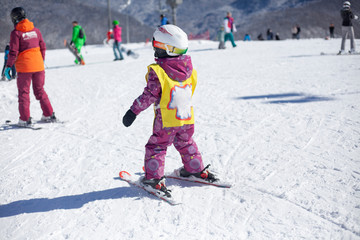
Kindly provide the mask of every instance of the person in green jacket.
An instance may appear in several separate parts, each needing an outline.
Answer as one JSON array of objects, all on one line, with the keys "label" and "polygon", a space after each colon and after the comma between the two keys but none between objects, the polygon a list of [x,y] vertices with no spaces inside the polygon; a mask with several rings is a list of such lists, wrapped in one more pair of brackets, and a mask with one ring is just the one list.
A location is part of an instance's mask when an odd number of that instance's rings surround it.
[{"label": "person in green jacket", "polygon": [[[70,45],[73,44],[77,50],[80,55],[80,56],[83,61],[83,57],[81,54],[81,49],[84,44],[85,46],[86,38],[85,30],[79,25],[77,21],[73,21],[72,23],[73,27],[72,39]],[[80,62],[76,59],[75,58],[75,63],[78,64],[80,64]]]}]

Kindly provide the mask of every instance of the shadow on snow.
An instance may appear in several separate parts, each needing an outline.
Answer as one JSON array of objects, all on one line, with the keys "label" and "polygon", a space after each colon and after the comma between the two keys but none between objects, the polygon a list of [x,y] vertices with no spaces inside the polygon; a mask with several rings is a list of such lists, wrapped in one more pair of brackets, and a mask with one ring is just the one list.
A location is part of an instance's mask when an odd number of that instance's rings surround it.
[{"label": "shadow on snow", "polygon": [[[234,99],[241,100],[251,100],[262,99],[267,100],[263,103],[272,104],[293,103],[307,103],[311,102],[330,101],[335,100],[335,98],[329,97],[320,96],[304,94],[305,93],[298,93],[295,92],[291,93],[274,94],[262,95],[250,96],[238,97]],[[277,99],[275,100],[268,100],[270,99]]]},{"label": "shadow on snow", "polygon": [[99,200],[119,199],[124,198],[133,198],[145,196],[147,193],[139,194],[139,191],[134,191],[134,188],[126,186],[127,187],[122,187],[80,194],[78,195],[64,196],[50,199],[48,198],[38,198],[34,199],[22,200],[17,201],[2,205],[0,205],[0,218],[8,217],[26,213],[48,212],[53,210],[62,209],[66,210],[71,209],[76,209],[80,208],[86,204],[92,202]]}]

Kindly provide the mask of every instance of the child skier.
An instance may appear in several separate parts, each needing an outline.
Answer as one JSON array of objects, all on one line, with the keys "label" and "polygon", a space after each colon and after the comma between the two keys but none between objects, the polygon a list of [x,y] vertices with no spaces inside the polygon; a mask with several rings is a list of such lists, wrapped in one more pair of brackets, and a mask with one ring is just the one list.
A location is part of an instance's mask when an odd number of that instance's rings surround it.
[{"label": "child skier", "polygon": [[52,122],[56,120],[49,98],[44,89],[45,76],[44,65],[45,54],[46,46],[41,34],[40,30],[34,27],[33,23],[29,21],[26,17],[24,8],[16,7],[11,12],[10,16],[15,28],[11,33],[10,40],[10,50],[5,71],[5,75],[9,80],[10,76],[9,73],[14,63],[18,72],[18,76],[17,80],[19,109],[20,115],[18,126],[26,127],[32,124],[30,114],[30,86],[32,82],[34,94],[37,100],[39,100],[43,113],[41,120]]},{"label": "child skier", "polygon": [[146,185],[164,192],[166,196],[171,196],[165,185],[164,170],[166,150],[168,146],[173,145],[181,155],[183,167],[180,171],[181,177],[188,177],[193,176],[204,179],[209,182],[214,182],[218,180],[215,176],[207,170],[208,166],[204,168],[202,157],[192,136],[194,132],[194,114],[191,99],[195,89],[197,81],[197,72],[193,68],[190,56],[184,55],[188,48],[188,39],[186,33],[175,25],[167,24],[157,28],[153,35],[153,45],[156,64],[149,65],[146,77],[147,85],[142,94],[135,100],[130,108],[123,117],[123,124],[127,127],[131,125],[138,114],[154,103],[155,117],[153,128],[153,133],[145,147],[145,176],[142,180],[142,184]]}]

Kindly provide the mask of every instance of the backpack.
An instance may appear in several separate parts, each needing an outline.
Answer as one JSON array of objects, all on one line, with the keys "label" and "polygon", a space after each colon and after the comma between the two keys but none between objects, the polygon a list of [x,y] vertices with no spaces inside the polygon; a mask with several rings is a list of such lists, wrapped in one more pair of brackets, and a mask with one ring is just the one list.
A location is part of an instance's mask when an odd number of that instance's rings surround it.
[{"label": "backpack", "polygon": [[80,27],[79,33],[78,37],[81,39],[85,38],[84,37],[84,33],[82,28]]}]

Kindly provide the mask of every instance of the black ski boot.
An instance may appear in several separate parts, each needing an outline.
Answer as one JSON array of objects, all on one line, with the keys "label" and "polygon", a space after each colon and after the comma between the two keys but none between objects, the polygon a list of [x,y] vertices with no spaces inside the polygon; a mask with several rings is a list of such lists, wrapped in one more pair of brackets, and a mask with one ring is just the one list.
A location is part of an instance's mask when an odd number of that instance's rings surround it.
[{"label": "black ski boot", "polygon": [[57,122],[57,119],[55,115],[55,112],[53,112],[51,116],[47,116],[47,117],[43,115],[42,114],[41,121],[46,122],[50,122],[48,123],[53,122]]},{"label": "black ski boot", "polygon": [[149,186],[156,190],[158,190],[164,193],[165,196],[169,198],[171,197],[170,190],[167,189],[165,183],[165,177],[159,178],[161,179],[147,179],[144,177],[141,181],[143,185]]},{"label": "black ski boot", "polygon": [[215,182],[219,180],[213,173],[211,173],[207,170],[210,166],[210,164],[209,163],[201,172],[195,173],[190,173],[183,168],[181,168],[180,172],[180,176],[183,177],[188,177],[193,176],[197,178],[199,178],[211,183]]}]

